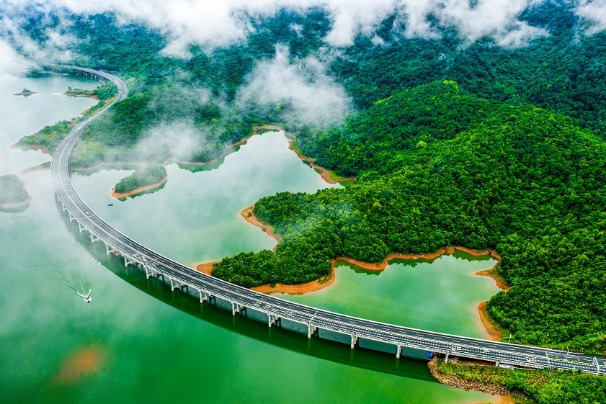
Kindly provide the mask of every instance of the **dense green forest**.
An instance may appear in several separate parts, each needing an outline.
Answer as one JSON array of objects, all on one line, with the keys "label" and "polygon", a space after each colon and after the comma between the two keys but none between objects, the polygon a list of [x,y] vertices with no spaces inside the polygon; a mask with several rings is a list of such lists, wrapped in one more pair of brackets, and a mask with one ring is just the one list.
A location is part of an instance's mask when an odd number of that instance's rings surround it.
[{"label": "dense green forest", "polygon": [[[293,119],[286,104],[267,106],[243,106],[233,102],[257,62],[272,59],[278,44],[286,46],[293,62],[322,51],[327,46],[322,39],[330,29],[330,15],[323,9],[312,9],[304,13],[282,10],[272,17],[250,21],[254,29],[245,42],[210,50],[193,45],[188,49],[191,54],[187,59],[172,58],[161,54],[167,40],[159,33],[137,24],[119,24],[113,15],[74,16],[71,34],[88,39],[77,44],[76,64],[118,72],[129,78],[130,97],[87,130],[83,139],[95,146],[76,159],[83,163],[98,159],[118,157],[126,161],[137,151],[132,149],[151,129],[161,124],[185,122],[193,127],[201,146],[195,155],[187,157],[192,161],[202,161],[218,157],[226,145],[247,136],[251,123],[279,122],[295,132],[305,132],[305,124]],[[377,33],[386,44],[377,46],[367,37],[359,35],[354,45],[336,54],[329,63],[329,72],[345,89],[358,109],[366,109],[376,102],[402,90],[422,84],[445,79],[456,81],[466,91],[484,98],[515,104],[525,102],[568,115],[583,127],[591,128],[601,137],[606,131],[606,34],[584,35],[579,34],[578,19],[570,9],[558,3],[544,3],[525,12],[521,18],[530,24],[546,28],[551,35],[535,39],[523,48],[501,48],[488,38],[467,45],[454,33],[444,30],[442,37],[434,39],[405,38],[392,29],[393,17],[387,19]],[[39,18],[32,14],[26,29],[41,41],[46,35]],[[158,161],[170,156],[163,155]]]}]

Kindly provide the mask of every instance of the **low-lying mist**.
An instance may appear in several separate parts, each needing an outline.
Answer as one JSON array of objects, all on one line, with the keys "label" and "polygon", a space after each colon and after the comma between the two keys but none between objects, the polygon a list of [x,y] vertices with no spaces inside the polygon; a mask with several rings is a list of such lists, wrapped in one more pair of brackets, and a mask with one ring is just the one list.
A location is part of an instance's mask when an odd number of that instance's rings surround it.
[{"label": "low-lying mist", "polygon": [[292,125],[298,126],[302,125],[314,128],[322,127],[342,122],[346,114],[351,111],[351,102],[344,89],[327,74],[327,67],[325,63],[316,57],[312,56],[291,62],[289,58],[289,52],[287,48],[279,45],[276,49],[276,53],[273,59],[260,61],[248,78],[246,83],[238,92],[236,102],[239,110],[271,110],[280,121]]},{"label": "low-lying mist", "polygon": [[[248,36],[254,30],[253,19],[275,16],[281,10],[290,10],[304,14],[313,8],[321,8],[327,11],[331,28],[323,40],[331,47],[350,47],[357,35],[372,36],[387,18],[394,17],[392,28],[408,37],[434,38],[440,36],[443,29],[456,31],[465,42],[472,43],[487,36],[503,47],[522,47],[534,38],[549,34],[544,28],[532,26],[524,20],[524,13],[538,6],[551,3],[551,0],[482,0],[472,1],[450,0],[376,0],[371,2],[364,0],[259,0],[253,2],[244,0],[226,0],[219,2],[204,0],[174,0],[169,2],[161,0],[108,0],[101,2],[94,0],[5,0],[0,7],[0,37],[28,59],[45,63],[54,62],[66,62],[72,58],[71,50],[77,39],[70,35],[69,30],[73,17],[113,13],[121,24],[142,24],[163,34],[167,40],[164,55],[182,58],[190,57],[190,45],[199,45],[209,49],[245,43]],[[592,33],[606,30],[606,0],[574,0],[569,2],[562,2],[562,6],[571,8],[584,24],[587,32]],[[34,39],[23,27],[32,13],[38,13],[46,19],[47,30]]]}]

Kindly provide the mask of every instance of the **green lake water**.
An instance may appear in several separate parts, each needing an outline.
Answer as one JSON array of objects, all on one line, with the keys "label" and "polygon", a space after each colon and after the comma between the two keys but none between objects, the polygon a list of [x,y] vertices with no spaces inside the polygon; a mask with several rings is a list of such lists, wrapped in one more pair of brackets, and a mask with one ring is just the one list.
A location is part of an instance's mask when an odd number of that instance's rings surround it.
[{"label": "green lake water", "polygon": [[[20,174],[22,170],[51,160],[40,152],[10,149],[19,138],[55,121],[71,118],[93,104],[93,100],[56,95],[69,87],[92,88],[96,83],[58,76],[34,79],[1,76],[0,81],[0,174],[19,174],[33,198],[29,208],[19,213],[0,213],[0,402],[317,402],[346,402],[465,403],[494,401],[494,396],[442,386],[431,378],[424,362],[405,359],[362,349],[349,350],[349,346],[305,337],[238,317],[187,298],[130,268],[126,270],[116,257],[107,257],[102,246],[94,246],[62,217],[55,201],[49,171]],[[282,132],[253,137],[218,167],[193,174],[170,164],[168,182],[161,191],[120,202],[110,198],[109,188],[132,171],[111,169],[91,174],[73,174],[75,188],[98,214],[130,236],[172,258],[188,264],[275,246],[275,241],[241,219],[239,212],[262,196],[281,191],[312,191],[329,186],[291,151]],[[339,266],[336,284],[331,288],[303,296],[284,296],[293,300],[345,313],[416,327],[480,337],[484,335],[476,313],[477,304],[497,292],[492,280],[472,274],[493,265],[493,261],[458,254],[442,257],[431,263],[393,263],[385,272],[373,273]],[[68,287],[81,281],[92,283],[93,301],[87,305]],[[25,87],[39,93],[27,98],[12,95]]]}]

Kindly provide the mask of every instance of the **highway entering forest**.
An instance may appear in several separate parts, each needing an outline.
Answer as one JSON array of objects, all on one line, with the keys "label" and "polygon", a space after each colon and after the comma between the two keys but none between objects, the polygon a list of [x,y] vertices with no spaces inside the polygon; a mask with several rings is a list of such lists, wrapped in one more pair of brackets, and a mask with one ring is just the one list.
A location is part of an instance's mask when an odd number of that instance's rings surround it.
[{"label": "highway entering forest", "polygon": [[73,188],[69,172],[69,158],[77,141],[86,127],[115,104],[124,100],[128,93],[126,84],[116,76],[105,72],[73,66],[61,66],[61,68],[75,71],[114,83],[118,90],[116,98],[93,115],[77,123],[58,147],[53,156],[51,171],[57,198],[70,220],[77,222],[80,232],[89,232],[91,242],[104,242],[107,254],[118,254],[123,257],[125,265],[134,265],[144,271],[147,277],[155,276],[167,283],[173,290],[180,290],[199,299],[201,304],[219,300],[231,308],[232,315],[248,315],[254,313],[266,320],[269,327],[279,324],[284,320],[301,325],[308,338],[319,337],[319,330],[331,331],[347,338],[352,350],[362,340],[377,341],[398,358],[406,348],[444,354],[447,360],[451,356],[487,361],[497,364],[533,368],[553,368],[603,374],[606,363],[605,359],[579,354],[574,354],[558,350],[498,342],[416,329],[354,317],[303,305],[253,291],[202,273],[166,257],[133,240],[105,221],[89,208]]}]

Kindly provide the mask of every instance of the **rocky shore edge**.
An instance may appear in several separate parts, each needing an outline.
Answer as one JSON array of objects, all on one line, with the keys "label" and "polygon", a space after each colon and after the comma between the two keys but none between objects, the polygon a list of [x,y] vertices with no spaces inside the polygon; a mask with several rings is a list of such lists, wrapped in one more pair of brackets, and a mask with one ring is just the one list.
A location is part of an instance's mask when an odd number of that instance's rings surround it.
[{"label": "rocky shore edge", "polygon": [[452,375],[447,375],[440,373],[438,366],[438,362],[443,360],[436,356],[428,362],[428,368],[432,376],[440,383],[446,385],[453,387],[482,392],[494,395],[501,396],[498,402],[503,403],[511,403],[516,402],[512,392],[503,386],[466,380],[464,378]]}]

